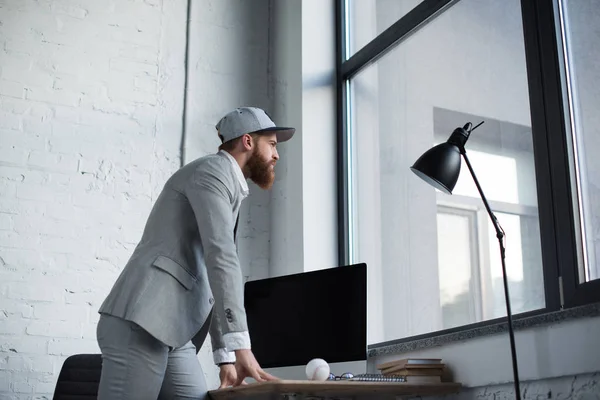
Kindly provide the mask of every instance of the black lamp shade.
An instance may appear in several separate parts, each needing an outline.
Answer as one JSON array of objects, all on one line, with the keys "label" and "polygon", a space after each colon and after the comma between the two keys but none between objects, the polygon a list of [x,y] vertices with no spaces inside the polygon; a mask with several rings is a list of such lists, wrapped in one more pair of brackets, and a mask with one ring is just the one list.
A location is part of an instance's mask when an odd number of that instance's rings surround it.
[{"label": "black lamp shade", "polygon": [[448,194],[452,194],[460,173],[461,163],[461,155],[457,146],[446,142],[434,147],[425,152],[414,164],[411,169],[415,174],[428,183],[438,189]]}]

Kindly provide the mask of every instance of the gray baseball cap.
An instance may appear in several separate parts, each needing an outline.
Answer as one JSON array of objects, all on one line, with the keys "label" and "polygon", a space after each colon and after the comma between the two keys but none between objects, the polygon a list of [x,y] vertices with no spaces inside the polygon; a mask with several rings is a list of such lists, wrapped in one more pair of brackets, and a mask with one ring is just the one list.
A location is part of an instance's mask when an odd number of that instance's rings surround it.
[{"label": "gray baseball cap", "polygon": [[275,133],[277,138],[278,142],[284,142],[292,138],[296,128],[284,127],[277,127],[264,110],[254,107],[240,107],[228,113],[217,123],[216,128],[219,133],[222,137],[224,143],[250,133]]}]

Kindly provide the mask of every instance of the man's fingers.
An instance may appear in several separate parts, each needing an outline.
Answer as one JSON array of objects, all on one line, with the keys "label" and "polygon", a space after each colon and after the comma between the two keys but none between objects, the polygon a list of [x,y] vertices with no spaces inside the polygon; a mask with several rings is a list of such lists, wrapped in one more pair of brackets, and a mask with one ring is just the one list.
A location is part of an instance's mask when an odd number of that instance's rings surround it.
[{"label": "man's fingers", "polygon": [[240,374],[238,373],[237,379],[235,381],[233,386],[239,386],[243,381],[244,377]]},{"label": "man's fingers", "polygon": [[220,389],[222,388],[226,388],[230,386],[234,383],[235,380],[230,377],[228,377],[222,380],[221,379],[221,384],[219,388]]},{"label": "man's fingers", "polygon": [[252,378],[254,378],[257,382],[261,382],[265,381],[258,370],[254,369],[253,371],[252,369]]},{"label": "man's fingers", "polygon": [[225,379],[221,380],[221,386],[220,384],[219,389],[225,388],[229,386],[231,381],[229,380],[231,379]]},{"label": "man's fingers", "polygon": [[274,381],[279,380],[278,378],[262,370],[260,372],[261,377],[265,380],[270,381]]}]

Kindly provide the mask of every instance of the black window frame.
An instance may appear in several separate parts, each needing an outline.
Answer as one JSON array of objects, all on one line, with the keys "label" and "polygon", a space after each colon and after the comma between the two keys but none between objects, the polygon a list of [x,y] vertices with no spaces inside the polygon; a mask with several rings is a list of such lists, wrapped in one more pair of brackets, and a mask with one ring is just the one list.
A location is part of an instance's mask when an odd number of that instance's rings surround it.
[{"label": "black window frame", "polygon": [[[600,302],[600,279],[583,283],[579,283],[576,232],[578,221],[573,208],[570,173],[566,105],[561,49],[562,43],[558,34],[558,8],[555,0],[521,0],[521,6],[534,152],[546,306],[541,309],[514,315],[516,321],[534,316],[548,314],[582,305]],[[349,231],[350,227],[348,169],[349,156],[346,151],[348,143],[347,108],[347,82],[363,69],[370,65],[411,35],[462,0],[424,0],[358,51],[346,59],[346,39],[345,0],[336,0],[336,9],[337,163],[338,217],[338,265],[348,265],[350,261]],[[506,322],[506,316],[440,331],[369,345],[369,348],[449,334]]]}]

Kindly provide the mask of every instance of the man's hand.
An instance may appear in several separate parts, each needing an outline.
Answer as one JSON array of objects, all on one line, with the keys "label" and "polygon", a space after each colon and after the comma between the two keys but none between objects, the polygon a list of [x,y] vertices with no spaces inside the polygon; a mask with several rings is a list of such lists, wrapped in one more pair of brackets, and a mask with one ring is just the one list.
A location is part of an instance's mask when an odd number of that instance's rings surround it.
[{"label": "man's hand", "polygon": [[[220,366],[220,371],[219,375],[221,384],[220,383],[219,389],[229,387],[235,385],[237,380],[237,373],[236,368],[234,364],[225,364]],[[241,384],[247,384],[243,380]]]},{"label": "man's hand", "polygon": [[237,373],[237,378],[234,386],[240,386],[247,376],[254,379],[258,382],[279,380],[278,379],[262,370],[250,349],[235,350],[236,358],[235,368]]}]

